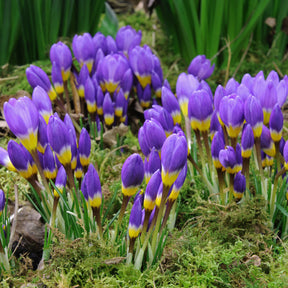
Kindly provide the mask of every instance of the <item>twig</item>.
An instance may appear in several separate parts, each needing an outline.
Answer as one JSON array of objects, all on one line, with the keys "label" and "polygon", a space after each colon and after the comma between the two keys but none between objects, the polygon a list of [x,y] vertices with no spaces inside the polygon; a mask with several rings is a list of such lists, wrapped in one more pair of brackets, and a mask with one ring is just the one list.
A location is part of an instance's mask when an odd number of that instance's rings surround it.
[{"label": "twig", "polygon": [[246,56],[248,52],[252,42],[253,38],[253,33],[251,33],[248,44],[241,58],[239,63],[234,72],[232,77],[235,78],[236,75],[242,64],[243,63]]},{"label": "twig", "polygon": [[12,247],[12,241],[14,238],[17,224],[18,212],[19,205],[18,198],[18,188],[16,184],[14,185],[15,201],[14,214],[13,225],[12,225],[10,237],[8,247],[10,250]]},{"label": "twig", "polygon": [[282,79],[284,76],[280,69],[274,61],[273,64],[273,65],[280,76]]},{"label": "twig", "polygon": [[231,50],[231,43],[228,37],[228,40],[226,40],[228,51],[228,58],[227,67],[226,69],[224,86],[226,86],[227,82],[228,82],[229,74],[231,59],[232,55]]},{"label": "twig", "polygon": [[165,76],[165,79],[167,79],[169,75],[172,70],[177,64],[179,62],[180,58],[178,58],[178,60],[177,58],[169,68]]},{"label": "twig", "polygon": [[20,77],[18,76],[10,76],[12,77],[0,78],[0,83],[3,82],[14,80],[18,79]]}]

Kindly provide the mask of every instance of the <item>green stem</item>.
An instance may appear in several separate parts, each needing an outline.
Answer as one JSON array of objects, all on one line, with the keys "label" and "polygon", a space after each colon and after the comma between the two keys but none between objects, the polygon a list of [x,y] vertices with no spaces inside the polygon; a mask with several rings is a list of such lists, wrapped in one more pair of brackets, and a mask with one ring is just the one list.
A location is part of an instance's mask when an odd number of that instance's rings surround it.
[{"label": "green stem", "polygon": [[225,184],[224,173],[222,170],[222,168],[218,168],[216,169],[218,177],[219,187],[220,200],[222,205],[225,205],[225,199],[224,188]]},{"label": "green stem", "polygon": [[145,210],[145,216],[142,230],[141,237],[140,239],[142,244],[144,243],[145,238],[147,230],[148,225],[149,223],[149,219],[152,211],[148,210]]},{"label": "green stem", "polygon": [[206,152],[208,160],[208,166],[210,171],[212,171],[212,163],[211,150],[209,144],[208,132],[207,131],[203,131],[205,132],[202,132],[202,134],[204,142]]},{"label": "green stem", "polygon": [[163,189],[160,206],[159,209],[159,213],[158,213],[155,227],[152,240],[152,248],[153,254],[155,254],[157,241],[158,233],[161,222],[161,221],[163,214],[167,197],[169,192],[170,187],[165,185],[163,185]]},{"label": "green stem", "polygon": [[170,213],[170,212],[175,201],[176,200],[169,200],[168,198],[167,203],[167,204],[164,217],[160,228],[159,234],[160,236],[167,223]]},{"label": "green stem", "polygon": [[55,226],[56,217],[57,207],[59,201],[59,197],[54,197],[53,203],[53,207],[51,219],[51,227],[54,228]]},{"label": "green stem", "polygon": [[97,224],[97,225],[99,233],[100,239],[103,239],[103,230],[101,222],[100,209],[99,207],[92,207],[93,214],[93,218],[94,216]]},{"label": "green stem", "polygon": [[250,158],[251,157],[247,158],[242,157],[242,173],[245,177],[246,181],[246,190],[245,192],[247,197],[248,193],[246,193],[247,189],[249,189],[249,170],[250,162]]},{"label": "green stem", "polygon": [[233,199],[234,183],[234,176],[236,175],[232,174],[229,174],[229,203],[231,203]]}]

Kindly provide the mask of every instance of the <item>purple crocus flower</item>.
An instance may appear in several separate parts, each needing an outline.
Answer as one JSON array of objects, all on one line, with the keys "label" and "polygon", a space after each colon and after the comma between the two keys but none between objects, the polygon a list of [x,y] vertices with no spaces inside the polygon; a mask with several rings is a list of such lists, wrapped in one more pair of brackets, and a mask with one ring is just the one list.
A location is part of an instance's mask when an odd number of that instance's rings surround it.
[{"label": "purple crocus flower", "polygon": [[144,113],[145,120],[150,120],[154,119],[160,123],[160,124],[163,128],[167,138],[173,132],[174,124],[172,116],[170,115],[168,111],[161,106],[157,105],[153,105],[151,109],[146,110]]},{"label": "purple crocus flower", "polygon": [[172,187],[172,189],[170,194],[168,198],[172,201],[175,201],[178,197],[180,190],[184,183],[186,178],[187,172],[187,161],[185,165],[179,174],[177,178]]},{"label": "purple crocus flower", "polygon": [[143,89],[147,86],[151,84],[151,76],[154,66],[153,55],[150,48],[146,45],[142,46],[144,47],[137,46],[130,50],[129,53],[129,62],[132,69]]},{"label": "purple crocus flower", "polygon": [[286,171],[288,171],[288,141],[286,141],[283,149],[283,150],[284,166]]},{"label": "purple crocus flower", "polygon": [[6,167],[8,170],[16,172],[17,171],[15,167],[13,165],[9,157],[8,153],[4,148],[0,147],[0,165]]},{"label": "purple crocus flower", "polygon": [[134,201],[131,211],[129,221],[128,228],[128,232],[130,239],[134,239],[138,237],[142,229],[142,211],[141,202],[138,198],[138,200]]},{"label": "purple crocus flower", "polygon": [[147,157],[148,157],[150,152],[150,148],[147,142],[145,131],[143,126],[141,127],[140,128],[138,132],[138,139],[139,145],[141,149],[143,154]]},{"label": "purple crocus flower", "polygon": [[221,100],[226,96],[228,96],[228,94],[224,87],[220,85],[218,85],[215,91],[214,98],[214,104],[215,110],[217,114],[219,122],[222,125],[220,126],[224,126],[224,124],[221,119],[219,112],[219,108]]},{"label": "purple crocus flower", "polygon": [[219,132],[216,132],[212,140],[211,147],[211,153],[214,166],[218,169],[223,168],[223,167],[219,159],[219,154],[221,150],[225,149],[225,143],[224,139],[223,132],[217,131]]},{"label": "purple crocus flower", "polygon": [[95,88],[92,80],[88,75],[88,79],[87,77],[84,87],[84,91],[85,98],[87,105],[87,109],[90,114],[95,113],[97,110],[96,99]]},{"label": "purple crocus flower", "polygon": [[263,124],[263,113],[261,105],[259,100],[255,97],[251,95],[252,96],[249,96],[245,103],[244,107],[244,111],[245,119],[251,126],[254,134],[254,138],[258,138],[261,136]]},{"label": "purple crocus flower", "polygon": [[124,106],[126,105],[126,100],[122,89],[120,89],[116,96],[115,107],[115,116],[119,117],[120,118],[122,117],[123,113]]},{"label": "purple crocus flower", "polygon": [[107,52],[107,54],[112,54],[117,52],[117,47],[116,42],[112,36],[108,35],[106,38]]},{"label": "purple crocus flower", "polygon": [[75,56],[81,67],[85,64],[86,64],[90,74],[92,69],[96,52],[95,50],[93,41],[91,36],[89,33],[85,33],[82,35],[76,35],[73,37],[72,44],[72,48]]},{"label": "purple crocus flower", "polygon": [[154,71],[152,71],[151,79],[151,83],[154,91],[155,91],[155,94],[157,98],[161,98],[161,92],[163,79],[160,78],[158,74]]},{"label": "purple crocus flower", "polygon": [[113,93],[117,90],[125,72],[129,69],[129,65],[127,59],[123,56],[119,54],[110,54],[112,55],[108,55],[101,60],[98,65],[96,74],[97,76],[98,81],[100,84],[103,91],[108,91],[109,93]]},{"label": "purple crocus flower", "polygon": [[211,117],[210,126],[211,139],[213,139],[213,138],[215,134],[215,133],[219,131],[220,128],[221,130],[221,126],[218,119],[217,113],[218,112],[214,111]]},{"label": "purple crocus flower", "polygon": [[43,168],[44,176],[48,179],[55,179],[57,174],[57,170],[55,162],[54,155],[52,151],[51,146],[48,144],[46,147],[45,152],[43,156]]},{"label": "purple crocus flower", "polygon": [[162,89],[161,98],[163,107],[169,112],[173,119],[173,121],[174,125],[179,124],[181,124],[181,120],[182,120],[180,108],[179,104],[176,98],[171,91],[167,87],[163,86]]},{"label": "purple crocus flower", "polygon": [[32,96],[32,100],[38,110],[39,114],[43,117],[46,123],[47,125],[50,117],[53,113],[51,101],[48,95],[45,90],[41,87],[40,86],[36,86],[33,91]]},{"label": "purple crocus flower", "polygon": [[155,206],[155,202],[158,190],[160,185],[162,181],[161,176],[161,171],[158,169],[159,170],[155,171],[147,185],[144,196],[144,201],[143,205],[145,210],[151,211],[153,210]]},{"label": "purple crocus flower", "polygon": [[75,142],[77,142],[77,138],[75,128],[71,118],[68,113],[66,115],[65,113],[64,122],[65,124],[68,129],[69,132],[70,130],[73,136],[73,140],[74,138]]},{"label": "purple crocus flower", "polygon": [[89,164],[88,170],[84,177],[81,189],[83,193],[82,187],[83,185],[87,186],[83,189],[87,191],[89,202],[91,207],[94,208],[94,207],[99,208],[102,202],[102,195],[100,179],[96,170],[92,164]]},{"label": "purple crocus flower", "polygon": [[81,191],[87,203],[89,201],[89,197],[86,183],[87,174],[87,172],[84,176],[83,180],[81,184]]},{"label": "purple crocus flower", "polygon": [[241,138],[241,154],[243,158],[250,158],[252,153],[252,151],[254,144],[254,136],[253,131],[250,124],[246,124],[243,129],[242,135]]},{"label": "purple crocus flower", "polygon": [[277,90],[277,102],[281,108],[283,105],[286,101],[288,94],[288,77],[286,74],[284,77],[279,83],[276,88]]},{"label": "purple crocus flower", "polygon": [[47,132],[47,125],[44,119],[41,115],[39,115],[39,119],[38,134],[38,141],[37,148],[40,153],[44,154],[46,147],[48,143]]},{"label": "purple crocus flower", "polygon": [[145,180],[147,185],[151,177],[154,173],[156,171],[159,169],[161,169],[161,161],[159,155],[159,154],[156,150],[154,146],[151,151],[148,160],[146,157],[144,162]]},{"label": "purple crocus flower", "polygon": [[16,168],[18,172],[23,178],[28,179],[33,175],[33,171],[32,167],[30,163],[30,159],[29,152],[19,144],[13,140],[9,140],[7,147],[8,154],[12,164]]},{"label": "purple crocus flower", "polygon": [[97,111],[98,116],[102,116],[103,114],[103,105],[104,97],[103,92],[100,86],[98,86],[96,95]]},{"label": "purple crocus flower", "polygon": [[283,115],[280,107],[277,103],[272,110],[270,117],[269,124],[270,131],[272,140],[275,142],[279,142],[280,141],[282,136],[283,122]]},{"label": "purple crocus flower", "polygon": [[240,97],[235,94],[230,94],[232,95],[223,97],[220,103],[219,108],[219,114],[222,121],[225,125],[226,126],[228,135],[232,138],[237,138],[242,128],[242,127],[244,120],[244,110],[243,103]]},{"label": "purple crocus flower", "polygon": [[176,85],[176,93],[180,107],[182,112],[185,117],[188,117],[188,105],[189,99],[191,94],[199,88],[200,84],[196,77],[190,74],[187,75],[186,73],[181,73],[178,77]]},{"label": "purple crocus flower", "polygon": [[138,32],[129,25],[119,29],[117,33],[115,38],[118,51],[120,51],[124,52],[125,55],[128,56],[128,51],[136,46],[140,45],[142,36],[142,33],[140,29]]},{"label": "purple crocus flower", "polygon": [[38,111],[35,105],[30,98],[25,96],[17,99],[12,98],[7,102],[4,103],[4,116],[7,123],[10,129],[13,133],[21,142],[25,146],[28,151],[36,150],[37,146],[37,137],[39,120],[39,116]]},{"label": "purple crocus flower", "polygon": [[48,76],[41,68],[34,65],[29,65],[31,66],[26,69],[26,76],[28,81],[30,85],[33,89],[37,86],[39,86],[43,88],[48,94],[50,98],[51,101],[54,101],[56,99],[57,95],[54,89],[51,84]]},{"label": "purple crocus flower", "polygon": [[103,102],[103,111],[105,124],[108,126],[111,126],[114,122],[114,105],[109,94],[110,93],[106,93]]},{"label": "purple crocus flower", "polygon": [[69,135],[69,131],[67,127],[62,120],[58,117],[54,115],[50,117],[47,129],[47,132],[48,140],[53,149],[57,155],[58,159],[62,165],[66,165],[71,163],[72,156],[71,147],[71,140]]},{"label": "purple crocus flower", "polygon": [[90,136],[88,132],[85,128],[82,128],[79,139],[79,152],[80,162],[83,167],[89,165],[89,160],[91,148],[91,141]]},{"label": "purple crocus flower", "polygon": [[[60,193],[63,193],[63,190],[66,185],[67,180],[67,176],[64,166],[63,168],[62,164],[58,171],[55,182],[55,186],[56,186]],[[60,197],[55,188],[54,190],[54,197]]]},{"label": "purple crocus flower", "polygon": [[239,86],[239,84],[234,78],[230,78],[227,83],[225,87],[225,90],[227,94],[228,95],[236,93],[237,90]]},{"label": "purple crocus flower", "polygon": [[147,120],[145,121],[143,126],[147,144],[149,144],[148,145],[150,152],[152,148],[155,147],[156,150],[160,151],[164,142],[166,139],[166,135],[164,130],[160,123],[154,119],[150,120]]},{"label": "purple crocus flower", "polygon": [[74,175],[77,179],[81,179],[83,175],[83,168],[80,161],[79,152],[77,155],[77,160],[76,167],[74,171]]},{"label": "purple crocus flower", "polygon": [[95,51],[98,51],[98,49],[101,49],[106,56],[107,54],[107,48],[106,37],[100,32],[98,32],[94,35],[93,40]]},{"label": "purple crocus flower", "polygon": [[197,90],[192,93],[189,100],[188,107],[188,114],[192,129],[195,130],[204,131],[208,131],[210,127],[211,117],[213,113],[213,104],[211,99],[208,93],[204,90]]},{"label": "purple crocus flower", "polygon": [[77,141],[75,134],[73,134],[72,129],[68,129],[69,136],[70,140],[71,148],[71,169],[74,170],[75,170],[77,163],[77,156],[78,152],[77,149],[77,145],[76,141]]},{"label": "purple crocus flower", "polygon": [[[55,89],[58,95],[59,94],[63,94],[64,92],[63,77],[62,79],[61,69],[59,65],[55,62],[53,62],[52,65],[51,75],[52,81],[54,85]],[[70,73],[70,70],[69,71]]]},{"label": "purple crocus flower", "polygon": [[207,60],[205,55],[199,55],[192,59],[192,60],[188,68],[188,73],[191,74],[199,79],[199,81],[204,80],[210,77],[214,70],[215,66],[215,64],[214,63],[211,67],[211,63],[209,59],[208,58]]},{"label": "purple crocus flower", "polygon": [[239,200],[242,198],[244,193],[246,189],[246,181],[245,176],[240,173],[242,172],[239,172],[235,175],[234,180],[234,189],[233,194],[236,199]]},{"label": "purple crocus flower", "polygon": [[6,199],[5,198],[5,194],[1,188],[0,191],[0,216],[1,216],[4,210],[5,206]]},{"label": "purple crocus flower", "polygon": [[144,167],[143,162],[139,154],[135,153],[133,154],[127,158],[122,167],[121,175],[122,185],[122,193],[126,196],[133,196],[137,191],[143,180],[144,176]]},{"label": "purple crocus flower", "polygon": [[161,172],[163,185],[170,187],[172,186],[187,161],[187,157],[188,149],[186,139],[184,135],[179,133],[177,134],[173,134],[168,137],[165,141],[162,147],[161,152],[162,174]]},{"label": "purple crocus flower", "polygon": [[83,65],[81,68],[79,75],[77,79],[77,90],[80,98],[84,98],[85,96],[85,85],[86,81],[89,77],[89,71],[86,65]]},{"label": "purple crocus flower", "polygon": [[242,163],[241,150],[240,146],[237,142],[236,150],[236,152],[232,146],[228,146],[224,149],[222,149],[219,153],[219,160],[222,165],[226,170],[229,174],[234,174],[240,171],[242,167]]},{"label": "purple crocus flower", "polygon": [[271,157],[274,157],[276,152],[275,144],[274,143],[271,137],[270,130],[264,124],[263,126],[262,133],[260,137],[261,148],[265,153]]},{"label": "purple crocus flower", "polygon": [[50,59],[52,64],[54,62],[60,67],[63,81],[67,81],[70,75],[70,71],[72,64],[72,55],[70,50],[68,46],[63,43],[64,42],[59,41],[58,43],[52,45],[50,49]]}]

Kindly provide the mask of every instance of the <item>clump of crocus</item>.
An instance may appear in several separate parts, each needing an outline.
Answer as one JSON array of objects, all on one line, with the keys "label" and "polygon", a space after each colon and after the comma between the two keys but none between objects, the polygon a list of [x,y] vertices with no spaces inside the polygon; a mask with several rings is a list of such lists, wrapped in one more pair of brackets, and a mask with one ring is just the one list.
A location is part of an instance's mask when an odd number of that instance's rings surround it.
[{"label": "clump of crocus", "polygon": [[79,139],[79,146],[78,150],[79,152],[79,156],[80,162],[84,170],[85,171],[86,171],[89,164],[89,160],[91,149],[91,140],[88,131],[84,128],[82,128]]}]

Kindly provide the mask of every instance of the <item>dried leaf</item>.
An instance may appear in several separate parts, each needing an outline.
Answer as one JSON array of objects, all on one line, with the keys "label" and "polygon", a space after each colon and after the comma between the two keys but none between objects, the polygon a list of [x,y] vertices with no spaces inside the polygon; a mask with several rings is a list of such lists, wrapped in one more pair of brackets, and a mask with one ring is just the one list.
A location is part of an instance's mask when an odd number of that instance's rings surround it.
[{"label": "dried leaf", "polygon": [[116,257],[114,258],[108,259],[103,262],[107,265],[120,264],[124,259],[125,261],[126,257]]},{"label": "dried leaf", "polygon": [[272,17],[268,17],[267,19],[266,17],[265,24],[272,28],[274,28],[276,25],[276,19]]}]

